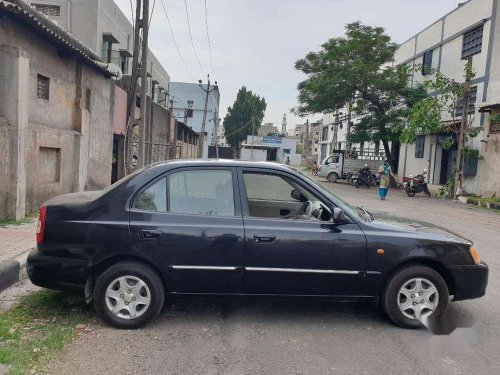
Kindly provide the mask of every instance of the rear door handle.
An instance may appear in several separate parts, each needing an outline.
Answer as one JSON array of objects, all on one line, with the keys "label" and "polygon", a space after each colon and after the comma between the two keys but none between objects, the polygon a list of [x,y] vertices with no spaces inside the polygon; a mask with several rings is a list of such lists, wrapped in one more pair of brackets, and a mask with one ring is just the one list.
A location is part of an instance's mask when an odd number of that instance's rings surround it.
[{"label": "rear door handle", "polygon": [[276,235],[270,234],[255,234],[254,237],[254,241],[257,243],[267,243],[272,242],[276,239]]},{"label": "rear door handle", "polygon": [[147,240],[157,238],[161,236],[161,231],[157,230],[140,230],[139,233],[139,239],[142,240]]}]

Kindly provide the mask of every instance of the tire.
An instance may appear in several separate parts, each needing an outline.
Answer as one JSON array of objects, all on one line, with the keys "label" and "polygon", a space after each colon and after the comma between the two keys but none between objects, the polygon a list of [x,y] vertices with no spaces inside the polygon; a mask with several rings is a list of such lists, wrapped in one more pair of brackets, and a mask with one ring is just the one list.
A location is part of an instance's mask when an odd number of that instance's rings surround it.
[{"label": "tire", "polygon": [[360,187],[360,183],[358,179],[355,181],[355,187],[358,188]]},{"label": "tire", "polygon": [[335,173],[330,173],[327,178],[329,182],[336,183],[338,179],[338,175]]},{"label": "tire", "polygon": [[[421,265],[415,265],[402,268],[390,278],[381,294],[381,306],[388,319],[398,326],[406,328],[418,328],[423,326],[421,321],[415,318],[415,311],[413,306],[419,307],[424,315],[431,315],[438,317],[442,315],[447,308],[449,297],[449,292],[446,283],[439,273],[429,267]],[[422,296],[416,294],[412,294],[412,289],[418,285],[411,280],[421,280],[421,285],[429,286],[421,292]],[[405,315],[399,307],[399,301],[404,305],[407,300],[410,305],[405,310],[407,315],[413,315],[413,318]],[[432,284],[436,292],[429,297],[424,294],[426,290],[433,290],[428,287]],[[423,298],[424,304],[419,301],[415,302],[413,298],[418,299]],[[435,306],[433,311],[426,306]],[[404,286],[407,292],[402,292]],[[408,299],[405,298],[408,293]]]},{"label": "tire", "polygon": [[413,197],[415,196],[415,192],[409,188],[406,188],[405,190],[408,196],[409,197]]},{"label": "tire", "polygon": [[[103,272],[97,280],[94,293],[94,305],[99,316],[113,327],[127,329],[134,329],[142,327],[151,320],[157,317],[163,308],[165,297],[165,289],[162,281],[157,272],[148,266],[138,262],[123,262],[112,266]],[[113,306],[117,307],[119,303],[123,308],[115,313],[110,310]],[[105,296],[108,292],[111,296]],[[144,305],[139,301],[145,301]],[[126,284],[121,283],[124,279]],[[133,313],[137,317],[132,317]]]}]

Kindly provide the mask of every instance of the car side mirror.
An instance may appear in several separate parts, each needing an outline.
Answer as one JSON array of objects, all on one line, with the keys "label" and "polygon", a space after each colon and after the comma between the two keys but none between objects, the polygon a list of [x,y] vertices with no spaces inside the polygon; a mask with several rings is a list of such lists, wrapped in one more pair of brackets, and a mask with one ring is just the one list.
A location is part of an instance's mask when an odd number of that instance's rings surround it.
[{"label": "car side mirror", "polygon": [[346,220],[346,218],[343,210],[337,207],[334,207],[333,210],[333,215],[332,219],[333,223],[337,224],[344,223]]},{"label": "car side mirror", "polygon": [[304,197],[303,195],[299,190],[295,189],[291,191],[291,197],[295,200],[300,201],[304,201]]}]

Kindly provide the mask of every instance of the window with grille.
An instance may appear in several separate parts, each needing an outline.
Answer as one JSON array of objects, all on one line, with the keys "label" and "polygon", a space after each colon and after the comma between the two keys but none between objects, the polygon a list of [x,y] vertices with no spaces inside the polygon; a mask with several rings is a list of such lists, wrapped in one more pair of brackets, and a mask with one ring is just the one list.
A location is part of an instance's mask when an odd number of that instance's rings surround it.
[{"label": "window with grille", "polygon": [[327,126],[323,128],[322,133],[322,141],[326,141],[328,138],[328,128]]},{"label": "window with grille", "polygon": [[[477,98],[477,86],[473,86],[472,88],[471,86],[468,102],[468,114],[471,114],[475,113],[475,105]],[[456,116],[462,116],[464,107],[463,102],[463,97],[461,97],[457,99]]]},{"label": "window with grille", "polygon": [[430,51],[426,51],[423,56],[422,73],[422,75],[426,75],[431,74],[432,64],[432,60],[433,52],[432,50]]},{"label": "window with grille", "polygon": [[462,59],[465,59],[469,57],[480,53],[482,48],[483,30],[483,25],[477,28],[464,34],[463,38],[462,55]]},{"label": "window with grille", "polygon": [[423,158],[424,156],[425,138],[425,136],[423,135],[417,137],[415,147],[415,158]]},{"label": "window with grille", "polygon": [[41,99],[49,100],[50,79],[47,77],[38,74],[37,79],[37,97]]},{"label": "window with grille", "polygon": [[41,4],[32,4],[32,5],[36,10],[49,17],[60,17],[61,15],[61,10],[60,6],[55,5]]}]

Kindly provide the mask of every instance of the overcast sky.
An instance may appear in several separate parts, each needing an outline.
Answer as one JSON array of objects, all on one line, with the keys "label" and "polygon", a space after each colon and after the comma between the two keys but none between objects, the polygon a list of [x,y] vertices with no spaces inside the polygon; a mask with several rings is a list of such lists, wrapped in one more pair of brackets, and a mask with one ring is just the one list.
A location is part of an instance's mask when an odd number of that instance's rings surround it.
[{"label": "overcast sky", "polygon": [[[290,109],[297,105],[297,84],[305,77],[293,68],[294,62],[310,51],[319,49],[321,44],[330,38],[342,35],[345,24],[358,20],[368,25],[384,27],[395,42],[401,43],[454,8],[457,2],[452,0],[207,0],[209,33],[212,47],[213,73],[211,77],[218,81],[221,94],[221,118],[226,114],[228,106],[232,106],[238,91],[243,85],[266,99],[267,107],[264,122],[272,122],[280,128],[283,114],[287,112],[289,129],[305,121],[290,114]],[[150,7],[156,1],[150,31],[150,47],[168,72],[172,81],[194,82],[212,72],[205,25],[205,0],[187,0],[193,40],[203,71],[198,63],[190,42],[184,0],[163,0],[171,22],[175,39],[181,54],[187,65],[187,70],[174,46],[164,11],[159,0],[150,0]],[[131,15],[130,0],[115,0],[127,16]]]}]

